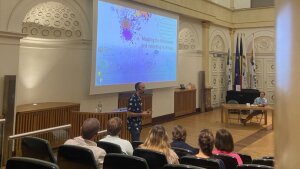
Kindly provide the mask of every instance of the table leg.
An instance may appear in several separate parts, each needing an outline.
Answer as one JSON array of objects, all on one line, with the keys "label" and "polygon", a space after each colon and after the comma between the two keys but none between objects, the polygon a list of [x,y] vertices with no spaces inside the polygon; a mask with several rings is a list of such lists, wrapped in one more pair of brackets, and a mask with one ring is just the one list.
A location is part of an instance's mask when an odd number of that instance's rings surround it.
[{"label": "table leg", "polygon": [[221,123],[223,123],[223,114],[224,108],[222,106],[221,111]]},{"label": "table leg", "polygon": [[272,118],[272,129],[274,129],[274,110],[271,110]]},{"label": "table leg", "polygon": [[225,124],[228,124],[228,109],[226,109],[224,113],[226,114],[224,114],[225,118]]},{"label": "table leg", "polygon": [[265,121],[265,125],[267,125],[267,111],[264,111]]}]

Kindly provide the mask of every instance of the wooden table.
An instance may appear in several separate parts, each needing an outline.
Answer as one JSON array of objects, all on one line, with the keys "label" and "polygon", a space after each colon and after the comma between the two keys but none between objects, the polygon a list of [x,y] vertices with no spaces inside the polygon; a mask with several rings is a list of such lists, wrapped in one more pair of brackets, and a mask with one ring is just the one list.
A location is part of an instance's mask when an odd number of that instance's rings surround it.
[{"label": "wooden table", "polygon": [[266,126],[267,122],[267,113],[269,110],[272,114],[272,129],[273,127],[273,119],[274,108],[269,105],[263,107],[255,106],[248,106],[245,104],[222,104],[221,109],[221,123],[223,123],[225,117],[225,124],[229,123],[228,122],[228,110],[234,109],[237,110],[259,110],[263,111],[264,119],[265,121],[264,123]]}]

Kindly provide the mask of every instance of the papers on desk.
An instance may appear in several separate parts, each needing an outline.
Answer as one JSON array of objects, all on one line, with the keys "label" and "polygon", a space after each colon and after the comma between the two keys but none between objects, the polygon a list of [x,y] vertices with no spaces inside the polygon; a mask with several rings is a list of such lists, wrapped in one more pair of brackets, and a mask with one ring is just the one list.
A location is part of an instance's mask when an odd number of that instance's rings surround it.
[{"label": "papers on desk", "polygon": [[127,110],[128,112],[127,107],[123,107],[123,108],[114,109],[113,112],[127,112]]}]

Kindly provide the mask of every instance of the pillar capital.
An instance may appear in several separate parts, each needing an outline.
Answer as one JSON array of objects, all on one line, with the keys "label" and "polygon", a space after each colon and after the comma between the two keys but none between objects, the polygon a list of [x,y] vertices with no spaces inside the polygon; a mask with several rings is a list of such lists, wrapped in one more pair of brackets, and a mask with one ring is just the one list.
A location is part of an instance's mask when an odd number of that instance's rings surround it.
[{"label": "pillar capital", "polygon": [[209,28],[211,24],[211,22],[207,21],[203,21],[202,24],[203,28],[209,29]]}]

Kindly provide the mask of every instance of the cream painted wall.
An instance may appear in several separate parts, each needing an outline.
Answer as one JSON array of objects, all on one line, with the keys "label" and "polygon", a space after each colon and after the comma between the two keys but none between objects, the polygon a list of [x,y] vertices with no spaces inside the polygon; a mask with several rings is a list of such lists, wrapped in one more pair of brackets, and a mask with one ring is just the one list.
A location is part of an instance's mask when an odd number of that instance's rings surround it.
[{"label": "cream painted wall", "polygon": [[[0,57],[0,115],[2,114],[3,102],[3,98],[4,76],[7,75],[16,75],[18,74],[19,64],[19,50],[20,40],[24,35],[21,34],[4,32],[0,31],[0,52],[1,50]],[[18,84],[17,82],[16,85]]]},{"label": "cream painted wall", "polygon": [[[181,17],[180,20],[179,36],[179,40],[178,63],[178,80],[180,84],[186,84],[191,83],[195,85],[196,89],[199,89],[199,72],[203,70],[202,63],[202,24],[197,20]],[[199,96],[197,93],[196,98],[196,107],[199,107]],[[196,91],[199,93],[199,90]]]},{"label": "cream painted wall", "polygon": [[230,8],[230,1],[232,0],[210,0],[213,2],[225,7]]},{"label": "cream painted wall", "polygon": [[[63,40],[51,41],[36,39],[29,39],[23,39],[20,54],[20,78],[19,96],[17,99],[17,104],[35,103],[36,102],[58,101],[79,102],[81,105],[81,111],[95,111],[96,106],[100,100],[103,105],[103,111],[110,111],[117,108],[118,104],[118,93],[99,95],[89,95],[89,88],[91,65],[91,41],[73,40],[74,41]],[[165,88],[163,89],[153,90],[153,117],[174,113],[174,88]],[[92,9],[86,9],[88,10],[79,12],[80,14],[88,12],[87,16],[91,14]],[[16,20],[21,21],[20,17],[15,17]],[[83,4],[87,7],[92,7],[88,4]],[[13,22],[15,25],[19,22]],[[80,1],[84,3],[88,1]]]},{"label": "cream painted wall", "polygon": [[[245,44],[246,42],[247,53],[251,53],[249,46],[251,47],[252,43],[253,35],[254,33],[255,38],[262,36],[269,36],[275,39],[275,31],[274,27],[267,27],[263,28],[259,28],[243,29],[239,29],[235,31],[234,36],[234,49],[236,45],[236,38],[238,33],[240,35],[241,33],[245,34],[246,39]],[[235,53],[235,49],[233,52]]]},{"label": "cream painted wall", "polygon": [[21,32],[22,22],[23,21],[26,14],[35,6],[41,3],[52,1],[61,3],[67,6],[78,14],[81,23],[84,29],[83,36],[84,39],[91,39],[92,37],[92,30],[91,32],[92,26],[92,0],[8,0],[10,1],[4,0],[0,0],[0,30],[10,31],[15,32]]},{"label": "cream painted wall", "polygon": [[[117,94],[97,95],[89,96],[89,86],[91,59],[91,47],[92,4],[92,0],[52,0],[63,3],[68,6],[79,14],[84,31],[84,39],[88,39],[88,41],[83,40],[67,41],[55,43],[42,41],[35,39],[35,41],[25,40],[22,43],[20,55],[19,77],[20,83],[17,103],[21,104],[37,102],[54,101],[69,101],[81,103],[81,111],[93,111],[100,99],[103,105],[103,111],[110,111],[117,108]],[[201,17],[205,19],[209,18],[219,24],[233,25],[227,21],[231,20],[230,10],[209,4],[210,10],[204,9],[203,6],[192,6],[185,3],[177,11],[179,15],[186,16],[180,18],[180,30],[188,24],[193,28],[197,42],[198,47],[189,51],[179,51],[178,57],[179,65],[179,70],[178,77],[180,82],[185,83],[192,82],[198,86],[197,74],[202,69],[202,32]],[[31,8],[39,3],[48,1],[46,0],[0,0],[0,29],[19,32],[25,15]],[[156,117],[174,112],[174,94],[172,88],[167,88],[153,90],[153,117]],[[173,5],[167,1],[152,1],[158,7],[162,6],[169,10]],[[212,12],[216,17],[210,17]],[[8,53],[4,49],[4,54]],[[5,66],[10,67],[7,63]],[[141,3],[149,3],[145,1]],[[201,13],[206,10],[206,13]]]},{"label": "cream painted wall", "polygon": [[251,0],[234,0],[234,8],[237,9],[250,8],[251,6]]},{"label": "cream painted wall", "polygon": [[[20,62],[19,71],[20,91],[18,99],[19,104],[38,102],[55,101],[79,101],[83,98],[86,98],[89,90],[89,86],[91,57],[91,52],[90,43],[85,44],[78,42],[72,45],[69,41],[55,45],[46,44],[37,46],[35,44],[31,44],[27,41],[23,40],[20,52]],[[41,40],[40,44],[44,42]]]}]

